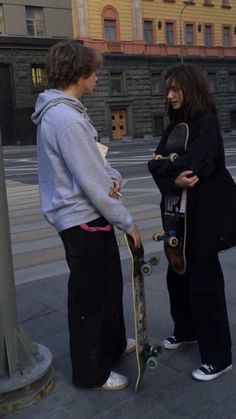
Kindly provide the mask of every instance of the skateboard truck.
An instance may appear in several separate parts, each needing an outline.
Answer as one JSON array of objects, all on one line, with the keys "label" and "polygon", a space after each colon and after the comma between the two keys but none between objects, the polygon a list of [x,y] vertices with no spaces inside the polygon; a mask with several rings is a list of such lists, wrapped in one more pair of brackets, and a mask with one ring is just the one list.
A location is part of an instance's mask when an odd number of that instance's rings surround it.
[{"label": "skateboard truck", "polygon": [[159,354],[163,352],[163,347],[160,345],[155,346],[151,346],[147,344],[144,348],[142,354],[144,360],[146,364],[147,368],[152,370],[156,368],[158,364],[158,360]]},{"label": "skateboard truck", "polygon": [[176,153],[171,153],[167,156],[162,156],[161,154],[157,154],[155,158],[155,160],[168,160],[172,162],[173,162],[180,156]]},{"label": "skateboard truck", "polygon": [[178,246],[178,240],[176,236],[174,231],[169,231],[171,232],[160,234],[162,233],[155,233],[153,236],[153,240],[156,241],[162,241],[162,240],[167,243],[170,247],[174,247]]},{"label": "skateboard truck", "polygon": [[141,273],[146,276],[151,274],[152,271],[152,267],[158,265],[160,261],[159,258],[155,257],[151,257],[148,261],[146,261],[142,259],[138,261],[138,266],[140,270]]}]

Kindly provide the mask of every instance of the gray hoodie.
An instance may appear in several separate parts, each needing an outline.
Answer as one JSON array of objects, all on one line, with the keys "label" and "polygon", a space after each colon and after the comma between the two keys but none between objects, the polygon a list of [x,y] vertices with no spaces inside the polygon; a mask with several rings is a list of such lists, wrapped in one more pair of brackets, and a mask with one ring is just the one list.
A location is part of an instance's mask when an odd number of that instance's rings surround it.
[{"label": "gray hoodie", "polygon": [[132,217],[123,205],[121,200],[109,197],[109,192],[113,185],[112,178],[120,179],[120,174],[103,158],[96,145],[97,133],[90,120],[82,103],[76,98],[66,95],[62,91],[55,89],[49,89],[40,94],[37,101],[35,112],[32,116],[32,120],[37,126],[37,146],[39,173],[39,185],[41,204],[43,213],[48,222],[52,224],[59,231],[94,220],[102,215],[113,225],[127,232],[131,232],[133,225]]}]

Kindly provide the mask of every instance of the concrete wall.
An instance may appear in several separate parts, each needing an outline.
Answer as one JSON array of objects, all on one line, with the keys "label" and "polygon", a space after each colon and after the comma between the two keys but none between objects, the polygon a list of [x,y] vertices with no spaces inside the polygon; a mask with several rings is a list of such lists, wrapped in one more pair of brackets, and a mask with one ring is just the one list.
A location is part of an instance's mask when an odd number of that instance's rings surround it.
[{"label": "concrete wall", "polygon": [[0,43],[0,66],[7,66],[9,70],[11,79],[11,85],[9,86],[11,90],[12,102],[11,109],[6,109],[9,115],[8,123],[9,127],[4,130],[3,137],[3,144],[35,144],[36,140],[36,130],[34,125],[31,121],[31,117],[39,91],[33,87],[31,75],[31,65],[42,65],[46,63],[46,57],[49,47],[57,40],[45,40],[43,45],[39,39],[34,39],[30,42],[24,42],[17,38],[5,38],[4,39],[10,44],[3,45],[3,37]]},{"label": "concrete wall", "polygon": [[[163,73],[171,66],[178,62],[180,58],[137,56],[117,54],[105,56],[103,66],[98,73],[98,85],[94,95],[83,99],[84,104],[88,107],[89,112],[101,138],[106,137],[111,138],[111,110],[122,109],[126,110],[128,130],[127,136],[141,138],[147,135],[154,135],[154,116],[162,117],[165,121],[165,100],[162,93],[153,96],[151,89],[151,74],[157,72]],[[39,91],[33,90],[31,78],[31,64],[43,65],[46,61],[46,55],[49,46],[43,45],[20,46],[13,48],[4,48],[0,46],[0,65],[9,64],[11,68],[12,84],[14,136],[6,140],[4,144],[14,144],[18,143],[29,144],[36,143],[35,129],[30,119]],[[203,71],[216,72],[217,82],[216,96],[221,124],[223,130],[230,130],[230,111],[236,111],[236,92],[229,93],[228,76],[229,72],[236,72],[236,60],[230,59],[195,59],[190,61],[197,63]],[[115,71],[123,72],[124,76],[126,89],[122,95],[110,95],[110,73]]]},{"label": "concrete wall", "polygon": [[[135,137],[142,137],[154,134],[154,116],[162,116],[164,124],[166,120],[165,113],[165,100],[163,94],[153,95],[151,91],[151,74],[157,72],[163,73],[171,66],[179,62],[179,58],[136,56],[121,55],[106,55],[103,67],[98,73],[99,77],[97,89],[94,95],[91,97],[84,98],[84,102],[88,108],[92,118],[98,130],[100,137],[111,137],[111,109],[118,108],[123,108],[127,110],[128,124],[128,135]],[[230,122],[230,112],[236,109],[236,92],[229,92],[228,74],[231,72],[236,72],[236,59],[195,59],[190,62],[195,62],[201,69],[204,73],[215,72],[217,80],[217,89],[215,93],[217,101],[219,116],[222,128],[227,131],[231,129]],[[123,95],[111,96],[109,92],[109,72],[116,71],[123,72],[126,80],[126,91]]]}]

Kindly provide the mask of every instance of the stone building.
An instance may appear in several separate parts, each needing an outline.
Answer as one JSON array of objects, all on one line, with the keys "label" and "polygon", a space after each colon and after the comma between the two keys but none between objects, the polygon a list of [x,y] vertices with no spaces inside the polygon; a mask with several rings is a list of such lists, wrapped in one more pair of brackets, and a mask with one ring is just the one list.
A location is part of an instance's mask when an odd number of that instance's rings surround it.
[{"label": "stone building", "polygon": [[220,119],[222,128],[227,131],[236,129],[236,0],[230,0],[119,0],[73,0],[72,5],[74,38],[82,40],[87,45],[95,48],[104,53],[104,66],[99,75],[100,79],[95,97],[85,99],[85,103],[88,104],[92,117],[101,135],[115,140],[126,136],[139,137],[160,135],[165,123],[165,106],[162,89],[163,76],[168,67],[182,61],[193,62],[201,68],[217,98]]},{"label": "stone building", "polygon": [[23,0],[6,1],[1,1],[0,8],[0,124],[3,144],[28,144],[35,143],[35,128],[30,119],[38,92],[44,89],[47,83],[45,76],[45,64],[48,48],[60,39],[72,38],[72,23],[71,4],[70,0],[61,0],[29,1],[25,4]]},{"label": "stone building", "polygon": [[196,63],[201,67],[217,99],[222,129],[229,131],[236,128],[236,0],[96,0],[28,0],[27,5],[21,0],[1,1],[0,8],[0,121],[3,144],[28,144],[35,143],[35,129],[30,119],[38,93],[46,87],[45,67],[46,55],[49,47],[60,39],[75,38],[86,45],[96,48],[104,54],[104,64],[99,73],[99,81],[95,95],[84,99],[101,138],[115,140],[127,137],[159,136],[165,124],[165,103],[162,91],[162,82],[166,69],[182,60]]}]

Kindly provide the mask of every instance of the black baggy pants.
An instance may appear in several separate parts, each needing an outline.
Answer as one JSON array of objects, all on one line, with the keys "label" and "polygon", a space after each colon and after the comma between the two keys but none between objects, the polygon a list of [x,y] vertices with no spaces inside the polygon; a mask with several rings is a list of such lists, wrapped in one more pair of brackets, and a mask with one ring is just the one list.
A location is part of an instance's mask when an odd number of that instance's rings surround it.
[{"label": "black baggy pants", "polygon": [[197,339],[199,346],[202,362],[223,367],[227,366],[232,363],[231,352],[231,341],[224,290],[224,280],[223,275],[217,254],[203,257],[199,260],[195,260],[193,256],[189,257],[188,262],[188,268],[186,274],[182,275],[177,274],[169,266],[167,274],[167,284],[170,298],[171,314],[174,321],[174,334],[184,340],[190,340]]},{"label": "black baggy pants", "polygon": [[[80,387],[95,387],[103,385],[109,376],[112,364],[116,361],[125,350],[126,342],[122,300],[123,294],[123,285],[120,258],[114,231],[102,231],[90,232],[82,230],[79,225],[66,230],[60,233],[65,249],[67,262],[70,270],[70,274],[68,286],[68,314],[70,338],[70,349],[72,365],[73,385]],[[102,226],[107,222],[102,217],[89,223],[89,226]]]}]

